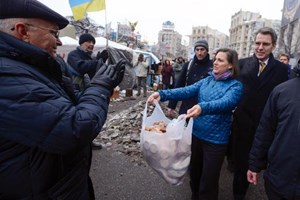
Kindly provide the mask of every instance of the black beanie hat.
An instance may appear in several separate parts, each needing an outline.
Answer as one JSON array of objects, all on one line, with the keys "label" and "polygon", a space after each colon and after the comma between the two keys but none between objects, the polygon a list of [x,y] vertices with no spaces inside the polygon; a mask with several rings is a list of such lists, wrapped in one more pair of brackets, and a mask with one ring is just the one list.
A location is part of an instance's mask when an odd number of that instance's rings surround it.
[{"label": "black beanie hat", "polygon": [[79,45],[80,45],[85,42],[89,41],[93,41],[94,45],[96,43],[95,39],[91,34],[87,33],[83,34],[79,37]]},{"label": "black beanie hat", "polygon": [[196,47],[200,46],[204,47],[208,52],[209,50],[208,44],[207,40],[203,39],[199,39],[199,40],[195,42],[194,47],[194,51],[196,48]]}]

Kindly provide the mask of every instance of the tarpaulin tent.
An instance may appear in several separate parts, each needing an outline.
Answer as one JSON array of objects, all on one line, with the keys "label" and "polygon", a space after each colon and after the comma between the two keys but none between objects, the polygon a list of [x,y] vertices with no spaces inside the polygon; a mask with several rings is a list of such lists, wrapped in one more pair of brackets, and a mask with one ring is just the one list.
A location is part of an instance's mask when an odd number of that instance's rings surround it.
[{"label": "tarpaulin tent", "polygon": [[[105,49],[108,51],[109,55],[109,62],[114,63],[118,62],[121,58],[125,60],[126,62],[126,68],[124,78],[122,82],[121,82],[119,86],[121,90],[128,89],[132,89],[134,85],[135,81],[135,73],[133,67],[132,58],[133,60],[133,49],[109,40],[107,41],[105,38],[101,37],[96,37],[95,52],[102,51]],[[108,44],[108,46],[105,45]]]},{"label": "tarpaulin tent", "polygon": [[[94,49],[94,54],[96,55],[98,51],[103,51],[105,48],[108,51],[110,60],[109,61],[114,64],[115,63],[120,59],[122,58],[122,59],[126,60],[126,68],[124,78],[120,85],[119,86],[121,90],[134,87],[133,86],[135,81],[135,74],[133,68],[132,62],[133,56],[134,53],[132,49],[125,46],[109,40],[107,42],[106,38],[102,37],[96,37],[96,43]],[[60,37],[60,41],[61,40],[63,45],[58,47],[58,53],[60,54],[66,59],[69,52],[73,50],[78,46],[79,46],[78,40],[74,39],[70,37]],[[108,46],[105,45],[108,44]]]}]

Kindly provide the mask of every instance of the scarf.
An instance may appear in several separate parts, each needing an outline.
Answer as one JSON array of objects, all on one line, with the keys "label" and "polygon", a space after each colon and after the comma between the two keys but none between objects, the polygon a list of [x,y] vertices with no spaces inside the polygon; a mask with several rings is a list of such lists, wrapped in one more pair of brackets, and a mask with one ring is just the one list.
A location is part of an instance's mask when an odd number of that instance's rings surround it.
[{"label": "scarf", "polygon": [[212,76],[213,76],[215,80],[225,80],[231,77],[232,76],[232,72],[229,70],[227,71],[226,71],[220,74],[216,74],[213,72],[212,71]]}]

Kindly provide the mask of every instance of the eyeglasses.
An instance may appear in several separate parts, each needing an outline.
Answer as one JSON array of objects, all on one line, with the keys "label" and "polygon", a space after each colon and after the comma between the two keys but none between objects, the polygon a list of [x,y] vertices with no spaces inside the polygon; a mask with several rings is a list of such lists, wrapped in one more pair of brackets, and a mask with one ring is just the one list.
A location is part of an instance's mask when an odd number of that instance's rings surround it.
[{"label": "eyeglasses", "polygon": [[49,33],[53,35],[55,38],[59,38],[59,31],[54,29],[51,29],[43,27],[37,26],[30,24],[25,24],[28,26],[38,28],[42,30],[49,31]]},{"label": "eyeglasses", "polygon": [[[45,28],[45,27],[36,26],[31,24],[25,23],[26,26],[34,27],[35,28],[39,28],[39,29],[47,31],[56,38],[59,38],[59,31],[54,29]],[[11,28],[11,31],[14,31],[15,29],[15,27]]]}]

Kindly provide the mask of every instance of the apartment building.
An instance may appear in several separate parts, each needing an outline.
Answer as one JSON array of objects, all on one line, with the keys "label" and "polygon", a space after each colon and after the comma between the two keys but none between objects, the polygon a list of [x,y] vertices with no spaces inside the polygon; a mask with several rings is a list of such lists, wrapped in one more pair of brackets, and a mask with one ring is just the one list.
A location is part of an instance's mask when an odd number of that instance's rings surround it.
[{"label": "apartment building", "polygon": [[213,29],[208,26],[194,26],[196,27],[192,27],[192,33],[190,36],[190,41],[189,45],[190,49],[190,52],[191,56],[194,52],[193,51],[193,46],[196,41],[202,38],[207,40],[209,45],[209,51],[212,57],[212,53],[217,49],[223,47],[228,47],[229,41],[229,36],[217,30]]},{"label": "apartment building", "polygon": [[175,58],[179,56],[184,56],[181,54],[183,54],[182,50],[183,46],[181,43],[182,39],[182,35],[175,31],[175,25],[174,23],[170,21],[167,21],[162,24],[162,29],[158,34],[158,43],[160,52],[158,53],[160,54],[167,57],[171,58]]}]

